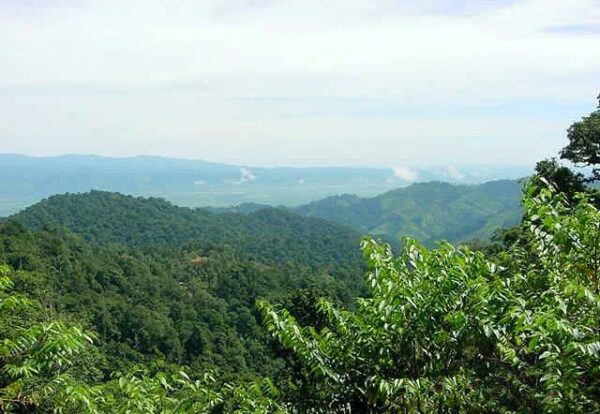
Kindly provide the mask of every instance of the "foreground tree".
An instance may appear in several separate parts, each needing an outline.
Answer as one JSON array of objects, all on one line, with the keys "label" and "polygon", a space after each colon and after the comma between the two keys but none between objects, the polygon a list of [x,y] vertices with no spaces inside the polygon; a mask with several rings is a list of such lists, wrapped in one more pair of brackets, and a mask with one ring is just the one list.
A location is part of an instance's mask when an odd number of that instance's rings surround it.
[{"label": "foreground tree", "polygon": [[109,382],[95,387],[94,392],[96,396],[94,407],[89,412],[94,413],[111,414],[115,413],[140,414],[154,413],[167,414],[189,413],[202,414],[230,413],[235,414],[286,414],[284,407],[277,403],[278,391],[269,380],[233,384],[219,382],[212,373],[207,373],[197,378],[192,378],[183,370],[171,374],[159,371],[152,373],[146,368],[121,375]]},{"label": "foreground tree", "polygon": [[65,322],[56,317],[47,318],[41,304],[13,291],[12,270],[6,266],[0,266],[0,413],[79,413],[102,414],[125,413],[129,414],[222,413],[285,413],[283,406],[277,403],[279,390],[268,379],[232,384],[219,381],[210,373],[193,377],[187,374],[184,368],[177,368],[163,363],[147,365],[124,374],[115,374],[114,379],[104,382],[93,382],[84,362],[92,351],[98,351],[93,345],[93,335],[77,326]]},{"label": "foreground tree", "polygon": [[600,214],[583,193],[575,196],[571,205],[566,196],[547,188],[540,189],[530,186],[524,198],[526,243],[517,243],[492,261],[479,252],[442,243],[436,250],[428,250],[413,240],[407,240],[398,258],[393,257],[389,247],[370,240],[363,241],[363,250],[370,269],[367,280],[372,296],[358,300],[356,311],[339,310],[325,299],[319,301],[320,312],[328,318],[328,326],[318,330],[309,326],[301,326],[289,312],[265,302],[260,303],[268,331],[301,362],[300,374],[287,386],[291,393],[286,397],[302,412],[346,412],[369,413],[415,412],[598,412],[600,407]]},{"label": "foreground tree", "polygon": [[31,412],[35,411],[84,412],[91,408],[92,398],[89,388],[79,381],[73,373],[82,353],[92,343],[92,336],[79,327],[66,324],[57,319],[52,320],[44,317],[41,309],[40,304],[12,291],[13,285],[8,266],[0,266],[0,412]]}]

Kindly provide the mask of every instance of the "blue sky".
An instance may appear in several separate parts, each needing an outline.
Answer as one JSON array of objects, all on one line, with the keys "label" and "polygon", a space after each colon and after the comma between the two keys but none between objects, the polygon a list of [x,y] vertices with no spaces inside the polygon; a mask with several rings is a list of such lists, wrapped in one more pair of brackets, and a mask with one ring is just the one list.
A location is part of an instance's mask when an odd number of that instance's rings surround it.
[{"label": "blue sky", "polygon": [[0,1],[0,151],[40,155],[87,153],[122,156],[144,154],[196,158],[253,165],[384,165],[394,167],[465,164],[531,164],[543,157],[554,155],[565,144],[565,131],[570,123],[595,109],[600,86],[600,3],[596,0],[451,1],[345,0],[204,0],[200,2],[144,0],[51,0],[25,1]]}]

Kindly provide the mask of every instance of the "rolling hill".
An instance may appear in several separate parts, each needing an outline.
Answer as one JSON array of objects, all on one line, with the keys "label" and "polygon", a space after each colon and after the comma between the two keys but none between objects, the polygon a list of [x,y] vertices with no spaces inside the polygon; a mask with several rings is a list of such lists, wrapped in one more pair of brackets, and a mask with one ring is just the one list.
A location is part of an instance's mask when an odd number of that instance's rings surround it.
[{"label": "rolling hill", "polygon": [[170,246],[191,242],[212,246],[226,244],[234,247],[248,256],[285,262],[293,259],[308,265],[333,264],[352,260],[356,266],[361,263],[358,245],[360,233],[338,224],[318,218],[304,217],[281,208],[266,208],[247,214],[229,212],[220,214],[203,209],[193,209],[176,206],[163,199],[137,197],[102,191],[92,191],[87,193],[54,195],[10,217],[35,230],[40,230],[49,225],[64,227],[93,243],[117,243],[135,247]]},{"label": "rolling hill", "polygon": [[5,220],[0,222],[0,261],[16,269],[16,286],[41,301],[51,310],[67,315],[100,334],[102,352],[111,358],[95,362],[105,375],[129,365],[157,359],[190,365],[199,372],[217,367],[233,375],[274,374],[279,364],[258,321],[255,301],[261,297],[288,304],[308,295],[329,296],[346,303],[363,291],[362,275],[364,268],[359,247],[360,234],[343,226],[320,219],[303,217],[283,209],[266,208],[249,214],[211,212],[206,210],[177,207],[162,199],[136,197],[101,191],[87,193],[56,195],[42,201]]},{"label": "rolling hill", "polygon": [[330,197],[296,208],[294,211],[304,216],[321,218],[348,226],[362,233],[386,239],[393,242],[400,242],[403,237],[410,236],[430,245],[439,240],[446,240],[452,242],[461,242],[477,239],[488,239],[498,227],[507,227],[517,224],[521,217],[520,199],[521,185],[518,180],[499,180],[477,185],[456,185],[439,182],[420,183],[390,191],[372,198],[364,198],[354,195],[346,195]]}]

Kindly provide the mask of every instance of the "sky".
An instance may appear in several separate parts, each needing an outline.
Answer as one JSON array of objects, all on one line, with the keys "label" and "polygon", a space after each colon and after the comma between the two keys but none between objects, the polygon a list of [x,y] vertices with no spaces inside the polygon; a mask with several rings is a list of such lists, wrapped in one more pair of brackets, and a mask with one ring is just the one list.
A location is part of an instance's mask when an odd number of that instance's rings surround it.
[{"label": "sky", "polygon": [[199,0],[0,0],[0,152],[34,155],[93,154],[116,156],[158,155],[251,165],[366,165],[395,167],[400,174],[411,174],[410,166],[458,164],[525,165],[555,154],[566,142],[566,130],[571,123],[595,109],[600,91],[600,0],[443,0]]}]

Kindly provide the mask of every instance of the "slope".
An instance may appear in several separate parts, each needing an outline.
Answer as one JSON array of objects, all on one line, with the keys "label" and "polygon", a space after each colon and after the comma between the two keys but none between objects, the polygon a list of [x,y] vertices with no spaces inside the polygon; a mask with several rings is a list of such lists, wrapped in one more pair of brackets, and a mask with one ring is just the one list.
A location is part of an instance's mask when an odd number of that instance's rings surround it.
[{"label": "slope", "polygon": [[360,232],[383,238],[393,242],[399,242],[405,236],[414,237],[429,245],[443,239],[452,242],[461,242],[478,238],[483,239],[489,238],[496,228],[510,226],[519,222],[521,215],[520,200],[521,184],[516,180],[499,180],[477,185],[455,185],[439,182],[420,183],[394,190],[372,198],[363,198],[353,195],[346,195],[331,197],[296,208],[294,211],[307,217],[319,217],[351,227]]},{"label": "slope", "polygon": [[315,266],[349,263],[358,265],[361,261],[358,245],[360,234],[343,226],[320,219],[303,217],[283,209],[267,208],[249,214],[233,213],[218,214],[204,209],[192,209],[175,206],[163,199],[136,197],[101,191],[93,191],[86,193],[57,195],[48,198],[12,216],[16,220],[30,228],[39,230],[50,225],[63,226],[93,243],[118,243],[136,247],[171,246],[193,241],[204,246],[229,244],[248,257],[272,260],[282,263],[290,261]]},{"label": "slope", "polygon": [[345,303],[362,290],[362,261],[358,244],[359,234],[342,226],[319,219],[302,217],[285,210],[267,209],[246,215],[233,213],[219,214],[207,211],[176,207],[161,199],[145,199],[94,190],[90,193],[53,196],[0,223],[0,263],[8,263],[20,276],[16,287],[33,295],[53,311],[62,312],[100,333],[103,354],[109,357],[97,367],[105,374],[122,369],[127,365],[157,359],[188,364],[200,371],[213,368],[235,375],[273,374],[278,363],[256,318],[255,302],[259,297],[281,302],[292,302],[306,294],[331,296]]}]

